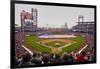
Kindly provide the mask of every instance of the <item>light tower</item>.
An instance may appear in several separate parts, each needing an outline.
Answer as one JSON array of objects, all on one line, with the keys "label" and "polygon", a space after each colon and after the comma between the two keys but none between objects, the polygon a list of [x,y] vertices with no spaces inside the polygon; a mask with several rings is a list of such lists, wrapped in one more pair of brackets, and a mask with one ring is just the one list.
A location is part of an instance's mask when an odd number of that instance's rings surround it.
[{"label": "light tower", "polygon": [[68,26],[67,21],[64,25],[65,32],[68,32]]},{"label": "light tower", "polygon": [[25,11],[23,10],[20,15],[21,19],[21,30],[23,33],[24,29],[25,19]]},{"label": "light tower", "polygon": [[38,15],[37,11],[38,13],[37,9],[32,8],[31,10],[33,23],[33,28],[37,28],[37,13]]},{"label": "light tower", "polygon": [[84,18],[81,14],[79,17],[78,15],[78,24],[82,24],[84,22]]}]

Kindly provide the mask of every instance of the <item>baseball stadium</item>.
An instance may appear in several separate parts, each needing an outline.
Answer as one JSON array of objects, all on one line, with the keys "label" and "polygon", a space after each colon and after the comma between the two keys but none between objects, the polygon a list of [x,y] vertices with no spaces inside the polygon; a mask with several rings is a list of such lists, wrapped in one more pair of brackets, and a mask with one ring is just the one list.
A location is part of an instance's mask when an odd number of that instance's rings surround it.
[{"label": "baseball stadium", "polygon": [[[95,30],[94,25],[95,25],[94,21],[87,21],[89,22],[82,20],[85,18],[82,15],[78,16],[78,20],[77,25],[74,26],[70,29],[69,30],[66,23],[64,28],[42,28],[38,27],[38,18],[37,13],[38,15],[38,10],[36,8],[32,8],[31,11],[31,13],[24,10],[20,13],[21,24],[20,28],[16,23],[15,26],[15,58],[15,65],[18,66],[40,65],[45,64],[57,64],[66,63],[64,64],[72,63],[89,62],[94,61],[95,57],[93,56],[95,55],[94,52],[95,45],[94,44],[94,35],[95,33],[94,28]],[[36,15],[33,15],[34,14]]]}]

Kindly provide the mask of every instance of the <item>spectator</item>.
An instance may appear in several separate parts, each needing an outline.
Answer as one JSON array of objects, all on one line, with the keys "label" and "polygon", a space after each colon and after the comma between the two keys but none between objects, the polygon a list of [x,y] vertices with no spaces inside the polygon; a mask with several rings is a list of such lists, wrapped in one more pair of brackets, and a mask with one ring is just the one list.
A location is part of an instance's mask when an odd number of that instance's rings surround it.
[{"label": "spectator", "polygon": [[42,64],[41,58],[39,54],[34,53],[32,57],[31,62],[34,64]]},{"label": "spectator", "polygon": [[31,65],[30,58],[31,58],[30,54],[26,53],[28,54],[24,54],[21,62],[20,66],[27,66]]},{"label": "spectator", "polygon": [[48,64],[50,60],[50,58],[48,54],[44,54],[42,57],[42,60],[44,64]]},{"label": "spectator", "polygon": [[76,62],[83,62],[88,61],[87,56],[86,57],[85,52],[80,53],[82,54],[77,54],[76,57]]},{"label": "spectator", "polygon": [[63,59],[63,63],[73,63],[74,61],[74,59],[72,55],[70,54],[64,54]]}]

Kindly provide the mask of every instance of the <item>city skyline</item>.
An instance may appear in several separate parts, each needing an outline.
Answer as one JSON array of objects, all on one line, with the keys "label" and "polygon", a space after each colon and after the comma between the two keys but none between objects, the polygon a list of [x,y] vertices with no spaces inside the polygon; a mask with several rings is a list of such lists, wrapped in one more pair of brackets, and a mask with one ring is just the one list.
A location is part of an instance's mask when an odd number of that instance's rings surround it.
[{"label": "city skyline", "polygon": [[84,17],[84,21],[94,21],[94,8],[87,8],[73,7],[67,7],[53,6],[39,5],[35,5],[21,4],[15,4],[15,24],[18,24],[20,26],[21,21],[20,20],[20,14],[22,10],[24,10],[28,12],[31,12],[31,8],[36,8],[38,11],[38,27],[42,27],[55,28],[60,28],[65,25],[66,22],[68,24],[68,28],[72,28],[74,26],[78,24],[75,22],[78,22],[78,17],[79,15],[83,15]]}]

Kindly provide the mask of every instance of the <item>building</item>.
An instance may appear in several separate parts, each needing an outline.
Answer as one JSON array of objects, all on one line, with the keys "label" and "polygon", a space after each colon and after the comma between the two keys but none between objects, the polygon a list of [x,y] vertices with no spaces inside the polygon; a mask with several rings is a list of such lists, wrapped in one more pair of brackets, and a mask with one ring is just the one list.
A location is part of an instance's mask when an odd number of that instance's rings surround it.
[{"label": "building", "polygon": [[87,21],[89,22],[84,21],[84,17],[83,16],[79,16],[78,19],[78,23],[77,21],[78,24],[72,28],[72,31],[78,32],[89,33],[93,33],[91,34],[95,33],[95,22],[93,21]]},{"label": "building", "polygon": [[24,10],[22,11],[20,15],[21,19],[21,31],[34,31],[37,27],[37,9],[32,8],[31,11],[32,12],[27,12]]},{"label": "building", "polygon": [[21,27],[17,24],[15,24],[15,32],[20,32],[21,31]]}]

